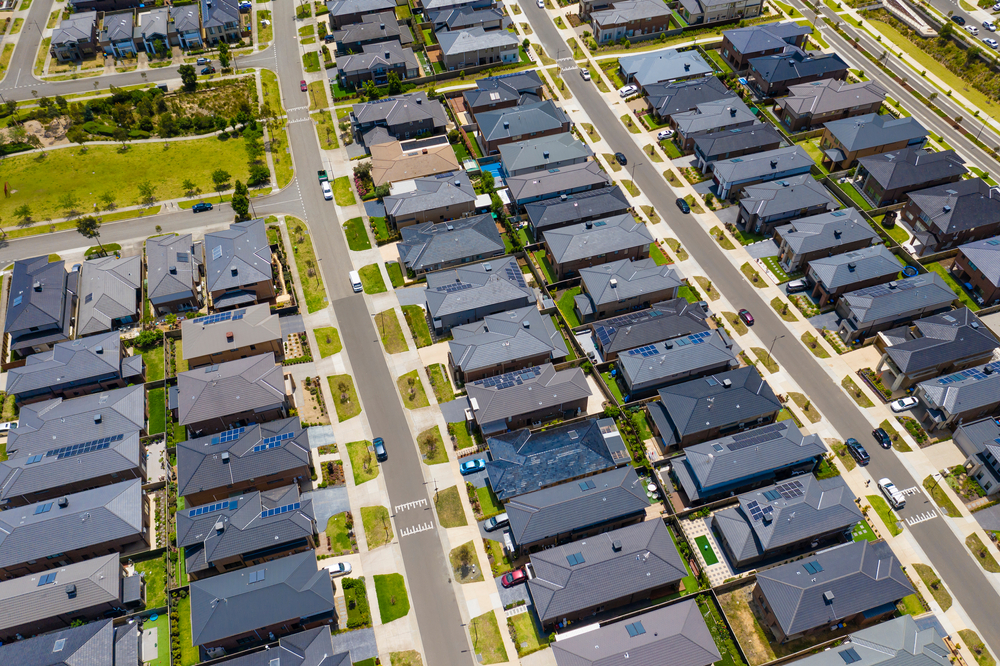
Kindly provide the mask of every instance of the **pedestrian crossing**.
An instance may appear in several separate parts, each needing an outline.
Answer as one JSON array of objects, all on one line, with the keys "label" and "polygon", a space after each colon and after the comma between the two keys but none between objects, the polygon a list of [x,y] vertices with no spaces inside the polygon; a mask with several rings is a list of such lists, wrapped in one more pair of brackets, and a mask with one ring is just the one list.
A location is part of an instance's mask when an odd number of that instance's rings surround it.
[{"label": "pedestrian crossing", "polygon": [[920,513],[905,519],[906,523],[911,526],[934,519],[938,515],[934,509],[929,511]]},{"label": "pedestrian crossing", "polygon": [[433,529],[434,525],[430,522],[422,524],[403,529],[400,532],[400,538],[408,536],[421,532]]}]

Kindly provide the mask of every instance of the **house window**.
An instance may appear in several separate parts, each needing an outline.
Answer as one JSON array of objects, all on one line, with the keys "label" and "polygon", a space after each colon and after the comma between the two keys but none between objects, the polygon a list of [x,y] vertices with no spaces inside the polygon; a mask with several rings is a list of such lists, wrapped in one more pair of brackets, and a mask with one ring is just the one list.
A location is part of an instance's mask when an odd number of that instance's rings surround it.
[{"label": "house window", "polygon": [[993,482],[992,481],[988,481],[984,486],[984,490],[987,491],[990,489],[993,484]]}]

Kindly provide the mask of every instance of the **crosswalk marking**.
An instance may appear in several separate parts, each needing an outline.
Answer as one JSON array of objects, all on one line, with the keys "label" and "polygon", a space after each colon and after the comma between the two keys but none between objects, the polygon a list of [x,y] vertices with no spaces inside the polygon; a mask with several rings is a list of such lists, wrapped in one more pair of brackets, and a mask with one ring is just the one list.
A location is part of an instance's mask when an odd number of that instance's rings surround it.
[{"label": "crosswalk marking", "polygon": [[937,515],[936,511],[930,509],[930,511],[917,514],[906,519],[906,523],[911,526],[930,520],[936,517]]},{"label": "crosswalk marking", "polygon": [[395,506],[395,512],[398,513],[408,510],[423,506],[426,507],[427,505],[427,499],[421,499],[419,500],[401,504]]},{"label": "crosswalk marking", "polygon": [[901,490],[902,493],[907,496],[911,496],[916,495],[922,493],[922,490],[918,486],[914,486],[909,488]]},{"label": "crosswalk marking", "polygon": [[433,529],[433,524],[430,522],[407,528],[400,531],[400,537],[403,537],[415,534],[421,532]]}]

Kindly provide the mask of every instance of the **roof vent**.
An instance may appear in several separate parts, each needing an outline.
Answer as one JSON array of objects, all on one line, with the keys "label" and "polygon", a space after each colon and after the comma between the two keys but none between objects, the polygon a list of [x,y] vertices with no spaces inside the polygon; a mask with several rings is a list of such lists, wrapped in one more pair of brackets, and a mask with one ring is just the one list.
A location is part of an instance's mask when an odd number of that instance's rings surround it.
[{"label": "roof vent", "polygon": [[893,290],[897,288],[897,282],[893,281],[892,281],[887,284],[889,289],[893,289]]},{"label": "roof vent", "polygon": [[168,268],[170,274],[176,275],[177,273],[177,267],[175,266],[170,266],[169,269]]},{"label": "roof vent", "polygon": [[505,120],[503,123],[504,130],[505,129],[509,129],[509,122]]},{"label": "roof vent", "polygon": [[454,226],[450,223],[446,225],[447,232],[448,231],[454,231]]},{"label": "roof vent", "polygon": [[776,169],[778,164],[777,160],[771,160],[770,162],[770,166],[772,169]]},{"label": "roof vent", "polygon": [[732,380],[727,378],[722,381],[722,385],[726,388],[730,388],[732,385]]},{"label": "roof vent", "polygon": [[949,212],[951,211],[951,207],[950,205],[947,205],[943,206],[943,211],[945,212]]},{"label": "roof vent", "polygon": [[545,159],[549,159],[550,155],[549,151],[543,151],[543,158]]},{"label": "roof vent", "polygon": [[230,455],[228,451],[221,453],[221,459],[223,463],[224,464],[228,464],[230,460]]},{"label": "roof vent", "polygon": [[669,340],[668,340],[664,342],[664,345],[665,349],[672,349],[673,347],[673,342]]},{"label": "roof vent", "polygon": [[421,104],[422,104],[422,98],[418,97],[417,97],[415,101],[418,105]]},{"label": "roof vent", "polygon": [[612,544],[612,550],[615,552],[620,552],[622,549],[622,544],[620,540],[614,540]]},{"label": "roof vent", "polygon": [[731,108],[731,106],[729,110],[731,118],[732,117],[735,118],[737,114],[737,110],[735,108]]},{"label": "roof vent", "polygon": [[460,187],[461,183],[461,181],[457,179],[453,182],[456,187]]},{"label": "roof vent", "polygon": [[387,60],[391,59],[391,55],[389,51],[385,51],[384,54],[385,59]]},{"label": "roof vent", "polygon": [[103,354],[104,350],[103,346],[98,346],[97,348],[96,346],[95,353],[98,354]]},{"label": "roof vent", "polygon": [[587,229],[591,229],[593,228],[593,224],[592,221],[587,221],[585,224],[585,228]]},{"label": "roof vent", "polygon": [[837,239],[841,238],[842,234],[842,231],[838,229],[833,232],[835,238]]},{"label": "roof vent", "polygon": [[490,262],[487,262],[483,264],[484,270],[486,272],[491,272],[492,270],[492,266]]},{"label": "roof vent", "polygon": [[835,597],[833,592],[828,590],[829,591],[824,592],[823,595],[824,602],[829,605],[833,603]]},{"label": "roof vent", "polygon": [[562,201],[566,201],[568,198],[569,197],[565,194],[561,194],[560,196],[560,200]]},{"label": "roof vent", "polygon": [[66,586],[65,590],[69,599],[74,599],[77,595],[77,590],[75,584],[70,584]]},{"label": "roof vent", "polygon": [[227,332],[226,334],[227,342],[233,342],[234,340],[234,333],[232,332]]},{"label": "roof vent", "polygon": [[57,503],[59,507],[60,508],[64,508],[68,507],[69,502],[68,501],[68,497],[65,497],[65,496],[58,499]]},{"label": "roof vent", "polygon": [[224,523],[223,521],[220,517],[216,522],[214,526],[215,531],[221,533],[224,529]]},{"label": "roof vent", "polygon": [[770,525],[772,521],[773,517],[773,512],[767,512],[762,514],[762,521],[764,525]]},{"label": "roof vent", "polygon": [[993,367],[990,365],[988,365],[983,368],[983,373],[987,375],[994,373],[993,372]]},{"label": "roof vent", "polygon": [[611,278],[609,282],[611,288],[616,288],[618,283],[616,278]]},{"label": "roof vent", "polygon": [[530,329],[530,321],[526,320],[525,319],[522,323],[523,328],[528,329]]},{"label": "roof vent", "polygon": [[102,415],[99,413],[93,415],[93,423],[98,424],[102,423]]},{"label": "roof vent", "polygon": [[41,292],[42,290],[42,283],[39,281],[35,281],[33,284],[33,290],[37,292]]},{"label": "roof vent", "polygon": [[971,328],[975,329],[979,329],[979,327],[980,327],[978,322],[972,321],[974,322],[970,322],[970,324]]},{"label": "roof vent", "polygon": [[848,268],[849,272],[855,272],[856,268],[856,264],[854,263],[848,263]]},{"label": "roof vent", "polygon": [[238,274],[238,268],[235,267],[231,269],[231,275],[233,276],[237,276]]},{"label": "roof vent", "polygon": [[[385,25],[384,23],[380,23],[380,30],[385,30]],[[418,103],[419,103],[419,98],[417,99]]]},{"label": "roof vent", "polygon": [[684,69],[685,71],[689,71],[690,69],[690,63],[685,63],[684,65]]}]

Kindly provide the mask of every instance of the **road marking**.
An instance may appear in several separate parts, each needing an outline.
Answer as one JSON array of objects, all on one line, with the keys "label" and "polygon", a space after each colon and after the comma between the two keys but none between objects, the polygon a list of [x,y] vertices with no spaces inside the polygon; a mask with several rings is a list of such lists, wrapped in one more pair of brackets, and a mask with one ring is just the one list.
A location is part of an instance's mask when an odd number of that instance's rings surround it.
[{"label": "road marking", "polygon": [[291,113],[289,112],[304,110],[308,110],[309,106],[299,106],[301,107],[297,107],[291,108],[286,110],[286,112]]},{"label": "road marking", "polygon": [[912,487],[908,488],[901,491],[904,495],[911,496],[921,494],[922,490],[917,485]]},{"label": "road marking", "polygon": [[579,68],[577,63],[571,58],[565,58],[557,61],[561,71],[571,71]]},{"label": "road marking", "polygon": [[400,531],[400,537],[403,537],[415,534],[421,532],[433,529],[434,525],[430,522],[404,529]]},{"label": "road marking", "polygon": [[395,512],[398,513],[408,510],[423,506],[426,507],[427,505],[427,499],[421,499],[419,500],[397,505],[395,507]]},{"label": "road marking", "polygon": [[313,120],[308,116],[306,117],[293,120],[287,121],[287,124],[291,124],[310,121]]},{"label": "road marking", "polygon": [[505,610],[505,616],[509,618],[526,612],[528,611],[528,607],[526,604],[522,604],[509,609]]},{"label": "road marking", "polygon": [[925,522],[934,518],[937,517],[936,511],[932,510],[931,511],[918,514],[906,519],[906,523],[912,526],[922,522]]}]

